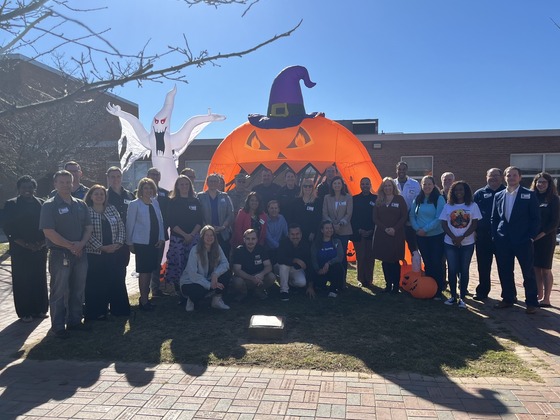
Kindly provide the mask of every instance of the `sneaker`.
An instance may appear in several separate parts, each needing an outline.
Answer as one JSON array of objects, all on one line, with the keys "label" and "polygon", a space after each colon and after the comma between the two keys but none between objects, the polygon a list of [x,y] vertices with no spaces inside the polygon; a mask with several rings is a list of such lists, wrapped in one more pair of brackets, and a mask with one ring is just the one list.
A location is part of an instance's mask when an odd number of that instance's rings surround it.
[{"label": "sneaker", "polygon": [[211,304],[212,308],[223,310],[228,310],[231,308],[223,302],[223,300],[221,296],[213,296]]},{"label": "sneaker", "polygon": [[329,292],[328,297],[331,298],[337,298],[337,293],[333,292]]},{"label": "sneaker", "polygon": [[289,301],[289,293],[287,292],[280,292],[280,300],[285,302],[288,301]]},{"label": "sneaker", "polygon": [[454,297],[452,297],[450,298],[443,303],[446,305],[454,305],[456,302],[456,298]]},{"label": "sneaker", "polygon": [[458,304],[457,302],[459,308],[464,309],[468,308],[467,307],[466,303],[461,299],[459,299]]},{"label": "sneaker", "polygon": [[191,312],[194,311],[195,307],[194,306],[194,302],[189,298],[186,303],[185,308],[185,309],[187,312]]},{"label": "sneaker", "polygon": [[42,312],[41,313],[35,314],[32,315],[33,318],[45,319],[49,317],[48,316],[46,313]]}]

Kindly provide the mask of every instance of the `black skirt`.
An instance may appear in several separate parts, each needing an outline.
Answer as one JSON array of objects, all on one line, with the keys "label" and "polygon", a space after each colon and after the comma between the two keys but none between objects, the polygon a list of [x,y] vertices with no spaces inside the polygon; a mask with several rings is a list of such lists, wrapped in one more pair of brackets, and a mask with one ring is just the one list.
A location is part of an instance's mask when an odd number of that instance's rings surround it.
[{"label": "black skirt", "polygon": [[136,272],[141,273],[150,273],[160,267],[159,259],[159,249],[154,246],[156,245],[134,244],[134,248],[136,265]]},{"label": "black skirt", "polygon": [[556,238],[555,232],[551,233],[534,242],[534,266],[539,268],[550,269],[552,268],[552,262],[555,248],[556,244]]}]

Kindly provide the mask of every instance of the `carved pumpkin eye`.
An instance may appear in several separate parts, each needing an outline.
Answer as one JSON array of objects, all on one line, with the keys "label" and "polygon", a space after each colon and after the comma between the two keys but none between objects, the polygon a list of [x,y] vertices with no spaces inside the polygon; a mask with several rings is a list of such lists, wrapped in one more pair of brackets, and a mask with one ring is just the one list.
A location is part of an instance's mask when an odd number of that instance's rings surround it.
[{"label": "carved pumpkin eye", "polygon": [[295,149],[304,147],[313,144],[313,141],[310,136],[304,129],[300,127],[297,132],[296,135],[290,144],[285,148],[290,149]]},{"label": "carved pumpkin eye", "polygon": [[253,131],[249,136],[247,139],[245,146],[250,148],[254,150],[270,150],[267,146],[263,144],[261,140],[259,139],[257,134]]}]

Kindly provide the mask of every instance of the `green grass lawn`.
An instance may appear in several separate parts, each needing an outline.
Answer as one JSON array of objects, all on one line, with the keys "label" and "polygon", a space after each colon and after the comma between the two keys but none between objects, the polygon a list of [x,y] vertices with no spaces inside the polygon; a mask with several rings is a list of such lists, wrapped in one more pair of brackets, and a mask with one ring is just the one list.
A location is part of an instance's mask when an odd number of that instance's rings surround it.
[{"label": "green grass lawn", "polygon": [[[432,375],[473,376],[500,376],[539,379],[513,352],[513,343],[494,337],[482,318],[472,311],[446,306],[440,301],[414,299],[409,294],[390,295],[359,288],[356,283],[354,270],[348,270],[349,288],[335,300],[321,295],[311,302],[303,292],[292,294],[289,302],[280,302],[277,288],[273,289],[267,301],[250,300],[240,304],[234,304],[230,311],[219,311],[208,308],[189,313],[177,304],[177,297],[158,298],[155,313],[139,312],[135,306],[130,318],[95,323],[92,332],[76,333],[67,341],[48,337],[26,350],[26,357],[38,359],[64,359],[177,363],[229,366],[259,366],[271,368],[388,373],[409,372]],[[286,326],[284,339],[275,343],[253,342],[248,339],[249,319],[255,314],[284,316]],[[383,284],[383,277],[379,269],[376,273],[376,286]]]}]

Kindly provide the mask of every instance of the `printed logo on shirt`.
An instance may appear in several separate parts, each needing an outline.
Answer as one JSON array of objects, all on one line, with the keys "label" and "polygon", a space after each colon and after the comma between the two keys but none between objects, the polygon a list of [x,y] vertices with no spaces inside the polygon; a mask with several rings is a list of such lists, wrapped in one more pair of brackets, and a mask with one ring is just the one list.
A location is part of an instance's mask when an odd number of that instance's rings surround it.
[{"label": "printed logo on shirt", "polygon": [[391,207],[398,208],[399,208],[399,203],[391,203]]},{"label": "printed logo on shirt", "polygon": [[521,199],[530,199],[530,194],[521,194]]},{"label": "printed logo on shirt", "polygon": [[484,193],[483,197],[484,199],[489,198],[493,197],[492,196],[492,193]]},{"label": "printed logo on shirt", "polygon": [[308,211],[314,211],[314,206],[307,206],[306,209]]},{"label": "printed logo on shirt", "polygon": [[62,207],[64,208],[59,208],[58,211],[60,215],[61,215],[69,213],[69,208],[67,207]]},{"label": "printed logo on shirt", "polygon": [[254,260],[254,264],[255,266],[263,264],[263,261],[261,256],[259,255],[255,255]]},{"label": "printed logo on shirt", "polygon": [[548,203],[541,203],[540,206],[542,208],[548,207]]},{"label": "printed logo on shirt", "polygon": [[375,204],[372,200],[371,202],[370,200],[369,205],[373,207]]},{"label": "printed logo on shirt", "polygon": [[346,201],[339,201],[338,200],[337,205],[342,206],[346,206]]},{"label": "printed logo on shirt", "polygon": [[197,209],[197,206],[195,205],[190,205],[189,208],[189,210],[194,211],[198,210]]},{"label": "printed logo on shirt", "polygon": [[451,226],[458,229],[462,229],[466,228],[469,224],[471,220],[471,216],[469,211],[462,209],[458,209],[452,211],[450,215],[450,222]]}]

